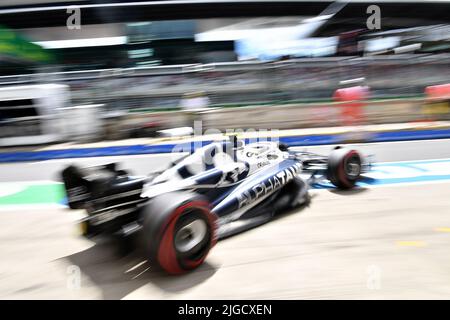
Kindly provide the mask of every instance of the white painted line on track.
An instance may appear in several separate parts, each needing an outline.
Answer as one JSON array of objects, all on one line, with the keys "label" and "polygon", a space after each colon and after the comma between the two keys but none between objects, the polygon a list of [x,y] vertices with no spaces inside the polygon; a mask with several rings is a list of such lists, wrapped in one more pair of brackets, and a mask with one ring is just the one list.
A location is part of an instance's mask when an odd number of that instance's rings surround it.
[{"label": "white painted line on track", "polygon": [[53,203],[50,203],[46,204],[28,204],[0,205],[0,212],[3,211],[10,211],[25,210],[29,210],[50,209],[64,209],[69,208],[66,206],[61,204]]},{"label": "white painted line on track", "polygon": [[[392,187],[406,187],[418,185],[444,184],[450,184],[450,178],[447,180],[428,181],[412,182],[402,182],[390,184],[380,184],[370,185],[368,184],[356,186],[354,189],[350,190],[342,190],[343,193],[347,192],[350,193],[354,190],[363,189],[374,189]],[[329,192],[335,190],[339,191],[339,189],[333,188],[311,188],[310,191],[315,192],[322,192],[327,191]]]},{"label": "white painted line on track", "polygon": [[[402,187],[414,185],[445,184],[450,183],[450,159],[435,159],[427,160],[405,161],[374,163],[371,171],[363,175],[369,179],[358,182],[357,188],[366,189],[385,187]],[[4,192],[4,198],[16,192],[6,192],[9,190],[20,192],[31,186],[50,185],[61,185],[61,182],[52,180],[37,180],[33,181],[22,181],[0,182],[0,186]],[[4,211],[9,210],[23,210],[49,208],[66,208],[66,206],[60,203],[32,204],[25,203],[21,204],[10,204],[0,205],[0,210]],[[311,188],[311,192],[319,192],[323,190],[329,191],[334,189],[329,182],[325,181]],[[307,179],[309,177],[303,176]]]},{"label": "white painted line on track", "polygon": [[40,185],[59,184],[64,184],[60,181],[52,180],[31,180],[29,181],[18,181],[4,182],[0,182],[0,186],[5,185],[19,185],[24,186],[22,185],[31,186]]}]

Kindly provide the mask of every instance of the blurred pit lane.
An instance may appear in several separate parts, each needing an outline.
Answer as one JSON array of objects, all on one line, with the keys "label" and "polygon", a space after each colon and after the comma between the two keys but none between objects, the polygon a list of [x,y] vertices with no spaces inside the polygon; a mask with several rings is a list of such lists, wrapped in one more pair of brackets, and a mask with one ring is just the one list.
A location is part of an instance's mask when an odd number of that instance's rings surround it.
[{"label": "blurred pit lane", "polygon": [[[312,190],[313,199],[310,206],[287,213],[270,223],[220,242],[212,251],[205,264],[195,271],[180,277],[171,277],[154,271],[137,251],[124,255],[114,243],[106,241],[94,242],[77,236],[75,223],[83,213],[65,209],[35,206],[21,209],[2,209],[0,217],[0,271],[0,298],[49,299],[209,299],[265,299],[274,298],[297,299],[377,299],[416,298],[435,299],[449,298],[450,286],[447,280],[450,274],[450,259],[446,253],[450,239],[450,222],[448,218],[450,181],[421,183],[358,189],[348,192],[329,190]],[[424,144],[423,141],[366,145],[357,146],[366,153],[375,153],[379,161],[448,158],[450,140],[435,140]],[[142,161],[140,171],[155,163],[155,168],[163,165],[163,159],[158,156],[126,157],[125,163],[133,166]],[[63,161],[41,162],[40,172],[63,165]],[[2,165],[2,177],[13,165],[26,167],[26,163]],[[314,150],[326,153],[330,146],[321,146]],[[430,150],[442,150],[434,154],[426,148],[430,143],[435,143]],[[23,172],[24,177],[30,174],[16,167],[14,172]],[[100,161],[105,159],[89,159],[89,161]]]}]

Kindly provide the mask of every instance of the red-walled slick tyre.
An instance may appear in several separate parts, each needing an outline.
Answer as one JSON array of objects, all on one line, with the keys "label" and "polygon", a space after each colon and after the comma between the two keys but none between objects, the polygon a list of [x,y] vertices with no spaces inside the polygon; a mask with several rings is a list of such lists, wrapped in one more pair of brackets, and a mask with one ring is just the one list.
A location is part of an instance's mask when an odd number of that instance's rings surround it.
[{"label": "red-walled slick tyre", "polygon": [[151,261],[170,274],[181,274],[196,268],[202,264],[211,249],[215,244],[217,240],[217,226],[216,215],[210,212],[210,205],[206,199],[198,194],[187,192],[173,192],[161,195],[151,200],[147,206],[143,209],[143,231],[144,247]]},{"label": "red-walled slick tyre", "polygon": [[327,176],[331,183],[337,187],[341,189],[349,189],[353,188],[360,177],[362,165],[361,155],[357,151],[344,148],[335,149],[329,156],[328,161]]}]

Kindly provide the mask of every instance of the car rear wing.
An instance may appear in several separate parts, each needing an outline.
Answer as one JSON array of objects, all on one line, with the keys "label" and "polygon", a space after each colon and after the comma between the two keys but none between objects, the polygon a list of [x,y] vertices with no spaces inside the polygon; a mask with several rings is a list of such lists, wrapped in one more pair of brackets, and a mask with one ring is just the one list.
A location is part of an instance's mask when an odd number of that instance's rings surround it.
[{"label": "car rear wing", "polygon": [[121,174],[125,174],[127,173],[116,169],[116,163],[110,163],[110,164],[99,166],[83,168],[73,165],[68,166],[62,171],[61,175],[65,188],[67,196],[68,204],[71,209],[79,209],[84,208],[86,203],[98,194],[102,193],[110,181]]}]

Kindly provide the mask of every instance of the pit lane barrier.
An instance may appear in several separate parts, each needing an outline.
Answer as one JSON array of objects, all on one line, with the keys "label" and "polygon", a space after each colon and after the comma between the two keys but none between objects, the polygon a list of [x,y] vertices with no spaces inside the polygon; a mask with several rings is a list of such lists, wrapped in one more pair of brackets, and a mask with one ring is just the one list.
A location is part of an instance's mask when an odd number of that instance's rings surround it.
[{"label": "pit lane barrier", "polygon": [[[411,123],[340,127],[300,129],[269,131],[265,134],[260,132],[256,135],[243,133],[239,136],[248,143],[260,140],[269,141],[278,141],[289,146],[307,146],[350,143],[348,142],[362,142],[366,143],[450,138],[450,121],[445,121],[427,123]],[[57,159],[113,156],[170,153],[176,148],[186,152],[215,141],[227,139],[226,135],[206,135],[195,138],[189,137],[173,137],[146,139],[137,139],[129,141],[116,141],[101,143],[70,145],[65,144],[32,149],[18,149],[11,151],[7,149],[0,151],[0,163],[32,161],[39,161]]]}]

